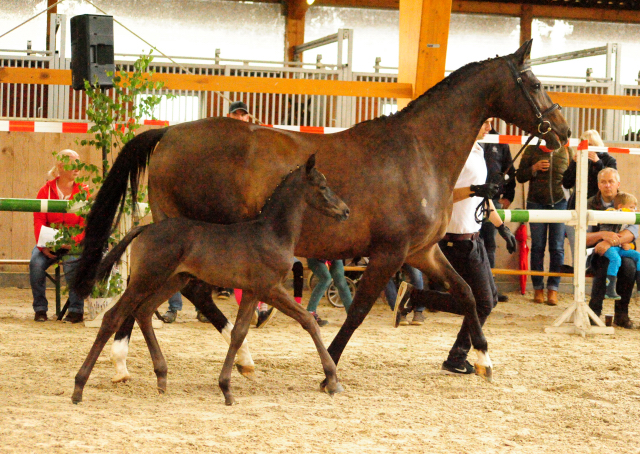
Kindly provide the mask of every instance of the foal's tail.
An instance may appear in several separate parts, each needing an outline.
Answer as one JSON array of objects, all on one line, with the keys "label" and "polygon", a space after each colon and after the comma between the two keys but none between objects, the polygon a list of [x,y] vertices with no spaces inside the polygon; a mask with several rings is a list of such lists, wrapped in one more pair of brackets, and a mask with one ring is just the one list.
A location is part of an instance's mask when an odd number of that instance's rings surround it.
[{"label": "foal's tail", "polygon": [[92,288],[96,281],[102,281],[107,279],[113,267],[123,254],[130,243],[146,229],[149,225],[134,227],[124,238],[121,242],[116,245],[102,260],[99,264],[94,278],[90,283]]},{"label": "foal's tail", "polygon": [[78,259],[78,266],[72,287],[80,297],[85,297],[90,294],[95,278],[97,266],[100,262],[113,228],[118,222],[122,213],[127,195],[127,189],[130,183],[132,200],[137,200],[139,179],[145,171],[154,148],[168,130],[167,128],[146,131],[138,135],[123,147],[98,193],[96,199],[86,220],[85,233],[82,256]]}]

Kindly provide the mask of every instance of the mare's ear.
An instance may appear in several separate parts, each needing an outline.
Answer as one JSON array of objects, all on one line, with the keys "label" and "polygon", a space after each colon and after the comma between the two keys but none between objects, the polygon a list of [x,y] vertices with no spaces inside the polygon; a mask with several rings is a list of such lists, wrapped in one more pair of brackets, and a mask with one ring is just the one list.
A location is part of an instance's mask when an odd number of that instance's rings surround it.
[{"label": "mare's ear", "polygon": [[310,156],[306,163],[306,172],[308,175],[315,166],[315,154],[314,154]]},{"label": "mare's ear", "polygon": [[513,54],[515,58],[517,64],[520,66],[524,65],[525,60],[529,59],[532,45],[533,38],[527,41]]}]

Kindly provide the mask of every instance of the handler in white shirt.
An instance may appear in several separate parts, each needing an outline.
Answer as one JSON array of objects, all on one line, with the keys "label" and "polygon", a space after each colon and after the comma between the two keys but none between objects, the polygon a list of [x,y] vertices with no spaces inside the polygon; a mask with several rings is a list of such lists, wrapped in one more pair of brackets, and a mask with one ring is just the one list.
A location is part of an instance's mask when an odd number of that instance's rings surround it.
[{"label": "handler in white shirt", "polygon": [[[486,183],[487,171],[483,150],[476,141],[453,190],[453,212],[444,238],[439,242],[439,246],[449,262],[470,287],[476,301],[476,310],[482,326],[497,302],[497,292],[484,244],[479,234],[481,223],[476,220],[476,209],[482,202],[484,196],[488,197],[489,207],[489,219],[496,227],[501,236],[506,240],[508,252],[513,253],[516,248],[516,239],[504,224],[495,210],[491,198],[498,189],[498,185]],[[420,306],[447,311],[448,306],[455,312],[456,303],[447,293],[447,298],[434,298],[434,292],[430,290],[417,290],[409,284],[403,283],[399,289],[397,305],[400,311],[409,306]],[[442,366],[443,372],[453,374],[470,374],[475,372],[474,366],[467,361],[467,355],[471,348],[470,330],[463,324],[447,359]],[[491,118],[485,121],[478,134],[477,139],[481,139],[491,128]],[[434,299],[443,300],[444,306],[433,307]]]}]

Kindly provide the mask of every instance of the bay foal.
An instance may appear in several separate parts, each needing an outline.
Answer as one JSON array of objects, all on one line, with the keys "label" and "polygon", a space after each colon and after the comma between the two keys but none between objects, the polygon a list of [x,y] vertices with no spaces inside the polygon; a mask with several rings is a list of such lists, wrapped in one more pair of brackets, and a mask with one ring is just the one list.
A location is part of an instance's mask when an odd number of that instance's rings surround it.
[{"label": "bay foal", "polygon": [[151,322],[152,315],[160,304],[194,278],[216,285],[243,289],[243,296],[231,337],[230,346],[219,379],[219,384],[228,406],[235,402],[230,389],[230,378],[235,356],[247,333],[251,317],[259,300],[267,302],[299,322],[310,334],[317,348],[326,377],[326,391],[330,394],[343,390],[336,376],[336,366],[322,343],[319,328],[313,317],[290,297],[282,285],[293,263],[294,248],[299,238],[304,211],[309,205],[327,216],[342,220],[348,219],[349,210],[345,203],[327,187],[325,177],[315,169],[315,155],[311,155],[305,165],[290,173],[270,197],[255,220],[238,224],[222,225],[179,218],[173,218],[133,229],[99,264],[96,279],[104,279],[130,243],[137,237],[132,246],[130,281],[124,294],[112,309],[105,314],[96,339],[84,363],[76,376],[72,402],[77,403],[81,401],[84,386],[100,353],[111,336],[129,315],[133,315],[139,324],[152,358],[160,392],[166,391],[167,366],[156,339]]}]

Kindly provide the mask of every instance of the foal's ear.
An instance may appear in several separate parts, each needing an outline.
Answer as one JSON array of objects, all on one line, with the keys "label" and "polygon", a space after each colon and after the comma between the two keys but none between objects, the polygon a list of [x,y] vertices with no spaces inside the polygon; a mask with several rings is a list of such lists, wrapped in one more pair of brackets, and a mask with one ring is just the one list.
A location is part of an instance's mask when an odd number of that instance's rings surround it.
[{"label": "foal's ear", "polygon": [[315,166],[315,154],[314,154],[310,156],[306,163],[306,172],[308,175]]},{"label": "foal's ear", "polygon": [[522,66],[526,60],[530,58],[530,55],[532,44],[533,39],[530,39],[523,44],[514,54],[516,62],[519,66]]}]

